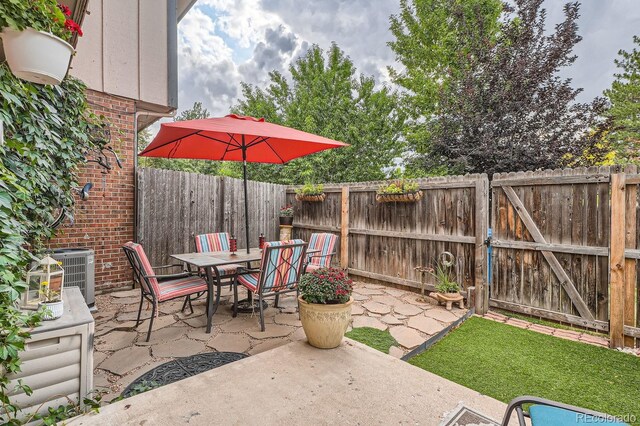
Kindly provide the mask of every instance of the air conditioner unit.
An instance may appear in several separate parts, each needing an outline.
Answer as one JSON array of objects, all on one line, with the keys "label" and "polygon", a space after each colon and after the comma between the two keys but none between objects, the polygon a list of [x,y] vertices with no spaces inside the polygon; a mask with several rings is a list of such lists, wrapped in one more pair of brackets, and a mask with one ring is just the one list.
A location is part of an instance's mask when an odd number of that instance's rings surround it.
[{"label": "air conditioner unit", "polygon": [[92,311],[95,310],[95,276],[94,251],[90,249],[80,248],[65,248],[53,250],[52,258],[62,262],[62,266],[64,270],[64,287],[78,287],[83,295],[87,304]]}]

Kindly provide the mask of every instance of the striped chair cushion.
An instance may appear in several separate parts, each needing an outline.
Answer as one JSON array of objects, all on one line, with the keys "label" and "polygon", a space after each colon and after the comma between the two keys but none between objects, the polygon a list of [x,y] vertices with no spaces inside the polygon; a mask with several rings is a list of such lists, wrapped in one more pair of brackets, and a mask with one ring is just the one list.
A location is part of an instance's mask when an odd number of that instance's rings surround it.
[{"label": "striped chair cushion", "polygon": [[[156,275],[149,261],[143,248],[140,244],[132,242],[126,242],[125,245],[136,252],[138,258],[141,264],[141,268],[146,275],[151,276]],[[148,293],[152,292],[156,295],[160,294],[160,290],[157,278],[149,278],[148,280],[152,287],[153,288],[149,289],[146,281],[143,277],[141,284],[144,290]]]},{"label": "striped chair cushion", "polygon": [[[337,241],[337,236],[330,233],[313,233],[310,238],[309,243],[309,249],[320,250],[320,252],[310,255],[309,266],[316,265],[319,267],[329,267],[331,263],[332,257],[327,255],[334,252]],[[308,266],[307,270],[309,270]]]},{"label": "striped chair cushion", "polygon": [[205,252],[228,251],[230,247],[229,242],[229,234],[222,232],[220,233],[201,234],[195,236],[196,251],[199,253]]},{"label": "striped chair cushion", "polygon": [[158,301],[162,301],[195,293],[207,291],[207,284],[205,280],[196,276],[191,276],[182,278],[159,282],[159,288]]},{"label": "striped chair cushion", "polygon": [[259,279],[259,273],[250,273],[248,274],[244,274],[239,276],[238,279],[238,283],[239,283],[247,288],[251,291],[255,293],[257,288],[257,286]]},{"label": "striped chair cushion", "polygon": [[[302,253],[304,249],[303,245],[292,247],[287,247],[287,245],[296,244],[304,244],[303,240],[297,239],[295,240],[268,242],[265,243],[261,265],[262,285],[261,292],[265,293],[277,291],[287,288],[294,288],[297,283],[296,278],[301,270],[303,262]],[[267,249],[271,247],[276,247],[272,250]]]}]

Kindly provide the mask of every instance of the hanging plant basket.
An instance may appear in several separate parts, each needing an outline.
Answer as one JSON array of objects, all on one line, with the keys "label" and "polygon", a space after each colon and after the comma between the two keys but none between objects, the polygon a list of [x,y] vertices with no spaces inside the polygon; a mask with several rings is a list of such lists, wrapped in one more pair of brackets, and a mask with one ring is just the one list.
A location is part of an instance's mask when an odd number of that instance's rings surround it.
[{"label": "hanging plant basket", "polygon": [[376,201],[380,203],[403,202],[407,203],[419,201],[423,195],[423,190],[417,190],[419,191],[409,193],[393,194],[376,194]]},{"label": "hanging plant basket", "polygon": [[299,201],[316,202],[323,202],[326,197],[326,193],[321,193],[323,194],[309,195],[296,194],[295,198]]},{"label": "hanging plant basket", "polygon": [[49,84],[56,85],[61,83],[67,73],[74,50],[71,45],[53,34],[28,28],[22,31],[16,31],[6,27],[1,34],[6,59],[12,74],[24,80],[40,84]]}]

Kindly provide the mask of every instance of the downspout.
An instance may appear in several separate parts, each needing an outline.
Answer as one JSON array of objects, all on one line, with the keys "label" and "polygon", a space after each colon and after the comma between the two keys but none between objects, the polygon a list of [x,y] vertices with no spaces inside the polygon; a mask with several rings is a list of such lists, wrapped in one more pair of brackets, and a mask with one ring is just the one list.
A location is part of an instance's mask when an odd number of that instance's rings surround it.
[{"label": "downspout", "polygon": [[170,118],[175,116],[175,110],[169,113],[162,113],[146,111],[136,111],[134,117],[134,147],[133,151],[134,157],[134,209],[134,221],[133,238],[135,242],[138,242],[138,231],[139,227],[138,220],[138,168],[138,120],[140,116],[148,116],[162,118]]}]

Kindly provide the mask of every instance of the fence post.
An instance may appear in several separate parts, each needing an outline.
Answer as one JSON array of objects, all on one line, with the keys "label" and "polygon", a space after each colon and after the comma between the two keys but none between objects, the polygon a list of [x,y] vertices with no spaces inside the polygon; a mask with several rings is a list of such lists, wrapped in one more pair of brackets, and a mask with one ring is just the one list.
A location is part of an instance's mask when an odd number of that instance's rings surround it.
[{"label": "fence post", "polygon": [[349,198],[349,186],[342,187],[341,219],[341,229],[340,252],[340,266],[345,269],[349,267]]},{"label": "fence post", "polygon": [[487,248],[484,243],[487,236],[488,229],[489,199],[489,189],[488,180],[486,175],[480,175],[476,181],[475,192],[475,286],[475,312],[479,315],[484,315],[488,310],[489,288],[487,281]]},{"label": "fence post", "polygon": [[[636,249],[637,229],[636,223],[637,215],[636,211],[637,195],[637,184],[625,186],[625,249]],[[635,259],[625,258],[625,292],[624,325],[635,327],[636,323],[635,307],[635,303],[628,303],[636,299],[635,295],[637,278],[636,263]],[[625,181],[627,174],[637,174],[637,166],[626,166],[624,170],[625,174]],[[634,347],[635,339],[630,336],[624,336],[624,342],[626,347]]]},{"label": "fence post", "polygon": [[610,273],[610,282],[609,286],[610,300],[609,325],[610,343],[610,347],[615,348],[624,346],[624,318],[625,272],[624,268],[625,262],[625,208],[626,204],[625,189],[625,175],[621,173],[611,173],[611,197],[610,206],[611,210],[610,235],[610,251],[609,255]]}]

